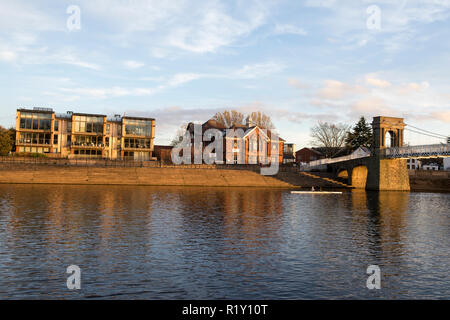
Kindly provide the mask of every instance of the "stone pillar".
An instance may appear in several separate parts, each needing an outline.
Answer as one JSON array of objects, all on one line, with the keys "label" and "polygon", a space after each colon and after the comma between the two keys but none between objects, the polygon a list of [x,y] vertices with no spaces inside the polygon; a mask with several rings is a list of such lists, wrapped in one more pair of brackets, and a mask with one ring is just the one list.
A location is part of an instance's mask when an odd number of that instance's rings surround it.
[{"label": "stone pillar", "polygon": [[366,188],[367,190],[390,191],[410,191],[409,177],[406,163],[406,159],[382,159],[377,155],[373,155],[368,161],[368,171]]}]

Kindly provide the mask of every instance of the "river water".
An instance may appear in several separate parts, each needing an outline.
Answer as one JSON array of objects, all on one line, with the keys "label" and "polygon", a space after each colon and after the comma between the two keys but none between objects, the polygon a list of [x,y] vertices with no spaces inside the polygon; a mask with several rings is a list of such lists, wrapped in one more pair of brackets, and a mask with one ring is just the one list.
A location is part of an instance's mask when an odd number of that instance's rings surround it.
[{"label": "river water", "polygon": [[[357,299],[450,298],[450,194],[438,193],[378,192],[350,191],[340,195],[291,195],[289,190],[222,188],[186,188],[164,187],[15,185],[0,185],[0,299],[32,298],[51,299],[58,298],[141,299]],[[81,268],[81,290],[69,290],[66,284],[67,276],[66,269],[71,264]],[[379,265],[381,272],[381,289],[369,290],[366,286],[368,265]]]}]

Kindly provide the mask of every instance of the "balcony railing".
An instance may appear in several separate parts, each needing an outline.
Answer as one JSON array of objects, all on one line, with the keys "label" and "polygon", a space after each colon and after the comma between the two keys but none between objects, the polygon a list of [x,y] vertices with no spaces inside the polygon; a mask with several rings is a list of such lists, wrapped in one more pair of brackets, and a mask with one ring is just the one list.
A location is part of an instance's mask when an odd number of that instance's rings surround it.
[{"label": "balcony railing", "polygon": [[96,148],[103,148],[105,145],[102,143],[97,144],[93,143],[86,143],[72,142],[71,146],[74,147],[79,147]]},{"label": "balcony railing", "polygon": [[41,141],[37,140],[38,141],[26,140],[16,140],[16,145],[51,145],[50,140],[45,140]]},{"label": "balcony railing", "polygon": [[150,146],[151,145],[139,145],[125,144],[124,147],[126,149],[151,149]]}]

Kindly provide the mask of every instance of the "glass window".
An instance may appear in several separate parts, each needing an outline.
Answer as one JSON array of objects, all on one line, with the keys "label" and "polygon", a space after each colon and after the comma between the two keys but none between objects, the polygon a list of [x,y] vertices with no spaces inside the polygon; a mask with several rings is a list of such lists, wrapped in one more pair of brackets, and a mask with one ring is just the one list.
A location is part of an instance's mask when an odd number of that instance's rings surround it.
[{"label": "glass window", "polygon": [[103,134],[103,118],[101,117],[86,117],[82,116],[81,115],[80,120],[75,119],[75,132],[98,133]]},{"label": "glass window", "polygon": [[58,144],[58,135],[55,134],[54,136],[53,143],[54,144]]},{"label": "glass window", "polygon": [[54,122],[54,131],[59,131],[59,122],[60,121],[56,120]]}]

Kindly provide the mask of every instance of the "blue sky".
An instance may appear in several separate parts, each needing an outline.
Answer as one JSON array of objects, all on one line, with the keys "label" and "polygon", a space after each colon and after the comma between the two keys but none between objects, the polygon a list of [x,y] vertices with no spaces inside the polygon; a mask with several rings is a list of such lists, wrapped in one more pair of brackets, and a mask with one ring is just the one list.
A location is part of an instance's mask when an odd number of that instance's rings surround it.
[{"label": "blue sky", "polygon": [[[260,110],[271,116],[282,138],[301,147],[309,145],[310,127],[320,120],[352,124],[362,115],[370,118],[380,115],[405,117],[405,122],[430,131],[450,136],[450,0],[423,0],[359,1],[355,0],[277,1],[243,1],[130,0],[12,1],[0,0],[0,126],[12,126],[15,122],[15,110],[19,107],[51,107],[58,112],[69,111],[156,117],[156,144],[167,144],[181,124],[192,121],[203,122],[223,109],[238,109],[245,113]],[[66,21],[74,15],[66,11],[72,4],[80,9],[80,29],[69,29]],[[431,141],[412,134],[406,138],[417,144]]]}]

